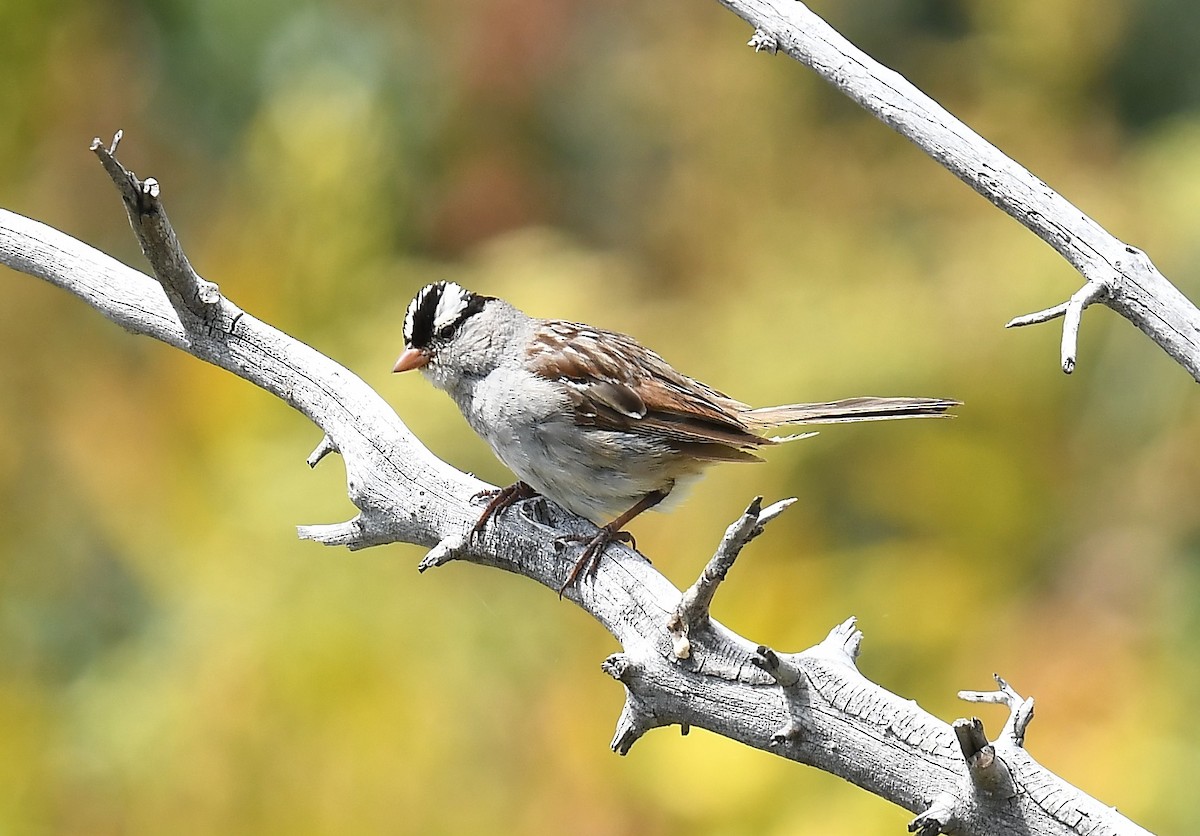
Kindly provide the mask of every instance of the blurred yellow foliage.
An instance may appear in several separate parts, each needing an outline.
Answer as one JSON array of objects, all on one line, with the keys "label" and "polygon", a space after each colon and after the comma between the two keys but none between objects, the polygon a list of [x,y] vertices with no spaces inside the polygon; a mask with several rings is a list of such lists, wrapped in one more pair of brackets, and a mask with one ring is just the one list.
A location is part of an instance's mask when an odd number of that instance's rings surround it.
[{"label": "blurred yellow foliage", "polygon": [[[442,396],[420,380],[391,377],[406,301],[426,281],[450,278],[539,314],[585,320],[637,335],[685,370],[754,404],[902,393],[964,399],[957,420],[840,427],[771,454],[767,465],[716,468],[680,509],[635,523],[639,544],[678,585],[690,582],[726,526],[755,494],[801,500],[750,548],[716,601],[716,617],[752,639],[801,650],[852,613],[866,630],[862,668],[880,683],[948,720],[975,710],[953,699],[958,688],[988,688],[993,670],[1039,702],[1028,747],[1053,770],[1152,829],[1187,833],[1200,824],[1200,799],[1186,790],[1200,760],[1187,731],[1200,691],[1200,453],[1193,381],[1134,329],[1097,307],[1086,314],[1076,375],[1057,371],[1057,325],[1006,333],[1006,319],[1062,300],[1080,280],[1052,251],[795,63],[746,50],[746,26],[719,6],[535,0],[434,3],[13,0],[0,6],[0,203],[142,265],[115,194],[85,147],[124,128],[123,161],[157,179],[193,263],[237,302],[363,375],[437,454],[496,483],[510,478]],[[909,815],[840,781],[703,733],[654,732],[622,760],[607,750],[623,694],[598,668],[616,644],[594,622],[525,581],[461,564],[417,576],[413,546],[346,554],[296,540],[293,526],[351,516],[339,464],[303,465],[320,434],[300,416],[233,377],[114,327],[67,295],[6,272],[0,320],[0,833],[362,833],[803,834],[900,832]],[[1200,297],[1200,110],[1195,13],[1187,0],[965,3],[849,0],[816,9],[1153,260],[1192,298]]]}]

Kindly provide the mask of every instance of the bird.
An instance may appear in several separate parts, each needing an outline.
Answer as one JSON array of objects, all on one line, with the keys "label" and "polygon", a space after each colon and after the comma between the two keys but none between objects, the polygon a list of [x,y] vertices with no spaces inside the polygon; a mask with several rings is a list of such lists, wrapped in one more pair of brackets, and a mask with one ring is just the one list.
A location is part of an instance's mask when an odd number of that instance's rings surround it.
[{"label": "bird", "polygon": [[418,369],[426,379],[453,399],[467,422],[517,478],[511,486],[477,495],[488,501],[472,532],[480,532],[494,515],[521,500],[540,495],[598,526],[598,534],[562,537],[583,543],[582,551],[559,590],[560,596],[584,574],[593,573],[602,554],[613,541],[633,542],[625,526],[638,515],[680,494],[714,462],[762,462],[755,451],[815,434],[769,436],[765,431],[782,427],[908,418],[942,417],[961,402],[946,398],[869,397],[753,408],[681,372],[629,335],[577,322],[532,317],[502,299],[473,292],[451,281],[436,281],[421,288],[408,305],[403,324],[404,347],[393,368],[396,373]]}]

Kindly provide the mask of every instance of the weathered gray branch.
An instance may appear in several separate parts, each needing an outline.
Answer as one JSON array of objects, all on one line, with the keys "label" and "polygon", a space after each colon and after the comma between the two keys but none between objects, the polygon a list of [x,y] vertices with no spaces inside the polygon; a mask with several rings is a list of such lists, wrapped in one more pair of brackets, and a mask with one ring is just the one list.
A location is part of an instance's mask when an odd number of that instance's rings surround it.
[{"label": "weathered gray branch", "polygon": [[[595,573],[565,594],[614,634],[624,650],[604,662],[604,669],[625,686],[627,696],[612,746],[623,754],[648,730],[665,725],[697,726],[839,776],[918,814],[911,828],[923,833],[1004,834],[1133,834],[1145,831],[1050,773],[1028,756],[1021,745],[1032,707],[1003,684],[1000,697],[1015,713],[1001,738],[989,745],[976,722],[967,722],[971,736],[963,739],[947,724],[864,678],[854,666],[862,638],[851,618],[810,650],[789,655],[755,645],[712,620],[707,610],[718,585],[741,550],[785,504],[762,509],[757,499],[729,532],[701,578],[686,597],[636,552],[613,545]],[[325,434],[308,460],[313,466],[336,450],[345,462],[349,496],[360,511],[351,522],[300,528],[302,537],[351,548],[401,541],[430,547],[422,569],[457,559],[506,569],[558,591],[575,557],[556,550],[557,536],[591,527],[544,500],[525,500],[472,538],[469,533],[480,511],[471,498],[485,485],[436,459],[408,430],[389,406],[358,377],[318,352],[240,310],[190,269],[159,201],[160,187],[126,172],[104,145],[92,146],[121,190],[135,233],[159,275],[156,281],[41,223],[0,210],[0,263],[46,280],[78,296],[132,333],[152,336],[254,383],[308,416]]]},{"label": "weathered gray branch", "polygon": [[1064,372],[1073,372],[1077,361],[1076,343],[1082,309],[1094,302],[1102,303],[1132,322],[1200,382],[1200,310],[1161,274],[1144,252],[1117,239],[1033,174],[997,149],[894,71],[872,60],[798,0],[719,0],[724,5],[755,28],[748,45],[771,54],[782,52],[811,68],[855,102],[926,152],[929,156],[1050,245],[1081,273],[1086,283],[1068,302],[1009,322],[1009,327],[1032,324],[1065,315],[1061,362]]}]

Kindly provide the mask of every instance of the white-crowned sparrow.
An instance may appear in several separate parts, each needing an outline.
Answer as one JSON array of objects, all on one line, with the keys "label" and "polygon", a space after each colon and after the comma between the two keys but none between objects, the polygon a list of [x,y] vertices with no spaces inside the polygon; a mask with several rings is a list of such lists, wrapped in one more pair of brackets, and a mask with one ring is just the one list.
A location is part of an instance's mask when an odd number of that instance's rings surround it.
[{"label": "white-crowned sparrow", "polygon": [[500,299],[473,293],[454,283],[436,282],[421,289],[407,309],[403,330],[405,348],[393,368],[397,372],[420,368],[425,377],[452,397],[469,423],[520,481],[493,495],[475,527],[478,531],[493,514],[522,498],[540,494],[602,527],[599,534],[590,539],[561,589],[568,588],[585,569],[593,566],[610,541],[631,539],[622,529],[635,516],[663,501],[714,462],[760,462],[752,450],[805,436],[770,438],[761,432],[779,426],[939,416],[959,402],[945,399],[864,397],[823,403],[794,404],[753,409],[680,372],[629,336],[578,323],[533,318]]}]

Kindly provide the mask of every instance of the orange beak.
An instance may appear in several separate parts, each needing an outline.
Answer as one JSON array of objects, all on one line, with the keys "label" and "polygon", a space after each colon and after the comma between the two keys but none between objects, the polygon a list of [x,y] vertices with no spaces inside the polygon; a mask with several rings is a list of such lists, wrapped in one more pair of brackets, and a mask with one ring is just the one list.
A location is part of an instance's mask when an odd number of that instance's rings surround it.
[{"label": "orange beak", "polygon": [[429,361],[430,357],[427,351],[414,348],[407,348],[399,357],[393,369],[395,373],[403,372],[419,368],[425,366]]}]

